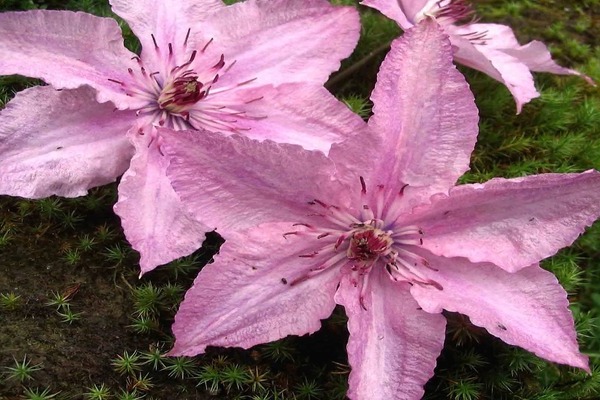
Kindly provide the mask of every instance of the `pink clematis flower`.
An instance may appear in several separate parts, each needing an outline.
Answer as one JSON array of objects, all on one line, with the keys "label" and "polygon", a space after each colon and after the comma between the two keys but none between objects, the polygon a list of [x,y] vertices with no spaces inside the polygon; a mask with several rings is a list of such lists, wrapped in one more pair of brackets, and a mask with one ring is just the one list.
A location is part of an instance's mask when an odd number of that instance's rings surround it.
[{"label": "pink clematis flower", "polygon": [[[436,23],[427,19],[394,42],[381,68],[372,97],[374,110],[368,129],[332,147],[329,157],[291,145],[254,141],[241,136],[199,135],[186,132],[164,138],[163,150],[172,160],[168,171],[175,189],[196,217],[214,225],[226,240],[213,262],[202,270],[180,306],[173,328],[176,340],[170,355],[193,355],[204,352],[207,346],[237,346],[245,348],[284,337],[315,332],[339,303],[347,311],[350,336],[347,348],[351,369],[348,397],[357,400],[419,399],[423,394],[423,386],[431,376],[444,341],[445,319],[440,312],[444,309],[468,315],[474,323],[510,344],[520,346],[548,360],[589,370],[586,356],[580,354],[566,294],[552,274],[540,268],[538,262],[570,243],[600,215],[600,173],[593,171],[577,174],[547,174],[511,179],[494,179],[486,183],[454,186],[457,179],[468,169],[470,155],[476,142],[478,117],[472,95],[462,75],[453,67],[451,44]],[[210,191],[211,198],[197,196],[197,186]],[[211,153],[221,155],[213,161]]]},{"label": "pink clematis flower", "polygon": [[123,173],[115,211],[120,216],[127,239],[141,255],[140,265],[143,272],[192,252],[201,245],[207,228],[187,215],[164,173],[168,163],[160,151],[161,137],[153,127],[160,126],[175,131],[185,129],[217,131],[225,134],[242,133],[250,137],[298,144],[310,149],[328,151],[331,144],[362,126],[363,122],[322,87],[329,75],[353,49],[358,39],[360,27],[356,10],[351,7],[334,7],[325,0],[292,1],[288,0],[251,0],[227,6],[219,0],[111,0],[113,11],[125,20],[140,40],[143,49],[139,56],[124,48],[120,29],[116,21],[79,12],[61,11],[6,12],[0,15],[0,74],[18,74],[42,79],[50,85],[31,88],[19,93],[0,114],[0,194],[36,198],[54,195],[69,197],[85,195],[88,189],[111,182]]},{"label": "pink clematis flower", "polygon": [[522,106],[540,95],[534,85],[533,77],[530,71],[543,72],[565,75],[577,75],[583,77],[588,83],[595,85],[590,78],[574,70],[562,67],[553,61],[550,53],[545,45],[539,41],[533,41],[524,45],[520,45],[510,27],[498,24],[478,23],[470,4],[465,0],[363,0],[361,4],[374,8],[399,24],[402,29],[408,29],[426,17],[434,17],[444,28],[455,48],[454,59],[460,63],[485,73],[505,85],[516,100],[517,114],[522,111]]}]

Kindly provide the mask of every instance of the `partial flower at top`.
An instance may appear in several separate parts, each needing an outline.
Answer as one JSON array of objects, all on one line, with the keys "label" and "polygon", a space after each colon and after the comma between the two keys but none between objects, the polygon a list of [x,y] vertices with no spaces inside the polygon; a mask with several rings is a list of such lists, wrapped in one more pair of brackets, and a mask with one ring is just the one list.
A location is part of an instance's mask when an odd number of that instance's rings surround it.
[{"label": "partial flower at top", "polygon": [[8,12],[0,15],[0,74],[18,74],[42,79],[50,85],[31,88],[17,94],[0,114],[0,194],[36,198],[56,195],[69,197],[85,195],[89,188],[112,182],[123,173],[115,211],[120,216],[127,239],[141,254],[140,264],[143,272],[192,252],[200,246],[207,230],[213,230],[188,217],[164,173],[168,163],[159,150],[162,139],[155,128],[164,127],[174,131],[190,129],[200,134],[204,129],[225,134],[240,133],[256,139],[292,143],[327,152],[332,144],[363,126],[363,122],[321,86],[353,49],[358,39],[360,27],[356,10],[351,7],[334,7],[325,0],[251,0],[227,6],[219,0],[111,0],[113,11],[126,20],[143,47],[140,56],[124,48],[120,29],[116,21],[80,12],[50,11]]},{"label": "partial flower at top", "polygon": [[[356,400],[420,399],[424,385],[432,375],[446,335],[442,309],[466,314],[476,324],[508,343],[519,346],[549,360],[589,370],[586,356],[580,354],[566,294],[552,274],[539,267],[539,261],[568,245],[600,215],[600,173],[594,171],[576,174],[546,174],[510,179],[495,179],[483,184],[455,185],[456,180],[467,170],[476,139],[478,119],[474,99],[462,75],[453,67],[450,41],[435,22],[426,20],[408,31],[393,44],[380,70],[372,98],[375,107],[367,129],[332,147],[329,157],[291,145],[254,141],[241,136],[201,135],[186,132],[166,137],[163,149],[172,160],[168,172],[174,188],[198,219],[214,224],[226,241],[212,263],[202,270],[180,306],[173,327],[176,341],[170,355],[192,355],[204,352],[207,346],[233,346],[245,348],[284,337],[315,332],[338,304],[345,308],[348,319],[349,398]],[[211,192],[211,197],[198,197],[198,187]],[[200,173],[215,162],[210,174]],[[221,156],[213,162],[211,154],[217,152]]]},{"label": "partial flower at top", "polygon": [[522,106],[540,95],[535,88],[533,77],[530,71],[582,76],[589,84],[595,84],[590,78],[574,70],[562,67],[554,62],[546,46],[541,41],[533,41],[524,45],[520,45],[510,27],[498,24],[479,23],[469,1],[465,0],[363,0],[361,4],[375,8],[388,17],[394,20],[404,29],[408,29],[426,17],[433,17],[443,26],[455,49],[454,59],[460,63],[483,72],[502,83],[506,86],[515,99],[518,113],[522,111]]}]

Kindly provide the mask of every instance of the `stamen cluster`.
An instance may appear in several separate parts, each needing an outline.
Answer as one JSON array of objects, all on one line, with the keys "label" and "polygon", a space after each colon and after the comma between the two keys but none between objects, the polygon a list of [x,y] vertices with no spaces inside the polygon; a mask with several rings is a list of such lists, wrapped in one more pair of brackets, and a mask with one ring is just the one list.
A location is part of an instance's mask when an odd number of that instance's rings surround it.
[{"label": "stamen cluster", "polygon": [[396,282],[408,282],[412,284],[431,285],[441,290],[442,288],[438,283],[429,279],[421,272],[423,268],[430,268],[429,263],[419,253],[418,247],[423,244],[423,231],[417,226],[405,225],[400,222],[403,197],[407,184],[397,193],[391,193],[382,185],[377,186],[374,196],[368,197],[364,180],[361,176],[361,203],[358,212],[332,205],[316,199],[308,204],[319,208],[318,212],[308,215],[319,218],[321,222],[317,224],[297,223],[298,230],[286,233],[285,235],[308,235],[317,240],[312,253],[298,255],[302,258],[310,258],[315,260],[315,264],[309,273],[290,283],[294,285],[333,267],[340,268],[344,274],[350,274],[352,282],[361,288],[361,305],[363,300],[366,282],[372,269],[377,267],[385,269],[391,279]]},{"label": "stamen cluster", "polygon": [[[196,129],[200,128],[238,132],[246,129],[239,126],[238,119],[259,119],[265,116],[251,116],[241,109],[245,104],[226,105],[207,97],[226,92],[254,81],[254,79],[214,90],[213,87],[222,75],[226,73],[235,65],[236,61],[230,62],[227,68],[224,54],[217,55],[217,60],[210,64],[210,58],[215,57],[214,52],[207,51],[214,39],[208,40],[201,49],[195,49],[190,52],[188,46],[190,31],[189,29],[181,46],[175,46],[171,43],[168,44],[168,51],[165,55],[152,34],[156,59],[163,61],[160,65],[148,65],[138,56],[134,57],[139,69],[128,68],[131,79],[127,82],[109,79],[120,85],[127,95],[141,100],[142,104],[135,113],[149,124],[155,124],[177,130]],[[182,62],[182,55],[189,54]],[[260,101],[260,97],[251,101]]]}]

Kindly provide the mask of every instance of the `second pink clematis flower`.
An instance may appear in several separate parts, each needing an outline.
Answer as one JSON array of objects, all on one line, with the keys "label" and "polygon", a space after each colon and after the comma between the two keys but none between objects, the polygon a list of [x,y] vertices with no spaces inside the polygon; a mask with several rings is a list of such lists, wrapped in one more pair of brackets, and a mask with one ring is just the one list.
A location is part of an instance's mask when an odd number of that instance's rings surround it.
[{"label": "second pink clematis flower", "polygon": [[[332,147],[329,157],[291,145],[254,141],[241,136],[197,135],[186,132],[165,138],[162,149],[172,160],[168,172],[174,188],[197,218],[214,225],[226,240],[215,260],[201,271],[177,313],[173,329],[177,341],[170,355],[193,355],[204,352],[207,346],[235,346],[245,348],[284,337],[315,332],[338,304],[345,308],[348,319],[349,398],[355,400],[421,399],[423,386],[432,375],[446,335],[443,309],[462,313],[507,343],[519,346],[549,360],[589,370],[586,356],[579,352],[567,295],[552,274],[539,267],[539,261],[568,245],[600,215],[600,172],[593,171],[577,174],[544,174],[512,179],[494,179],[484,184],[454,185],[467,168],[476,141],[478,116],[472,95],[462,75],[453,67],[451,44],[437,24],[427,19],[394,42],[381,67],[372,97],[374,106],[368,129]],[[197,187],[208,189],[212,197],[198,197]],[[213,169],[211,153],[220,154]]]},{"label": "second pink clematis flower", "polygon": [[363,122],[322,87],[327,78],[352,51],[358,39],[360,27],[356,10],[351,7],[334,7],[325,0],[250,0],[227,6],[220,0],[135,0],[111,0],[112,10],[126,21],[142,43],[141,55],[137,55],[124,48],[120,28],[115,20],[79,12],[61,11],[12,12],[0,14],[0,74],[18,74],[42,79],[50,85],[31,88],[17,94],[0,114],[0,194],[36,198],[54,195],[70,197],[85,195],[88,189],[114,181],[123,174],[115,211],[120,216],[127,239],[141,255],[140,265],[143,273],[200,248],[208,228],[188,215],[170,185],[165,172],[168,162],[160,151],[161,137],[154,127],[169,127],[169,135],[183,129],[206,130],[227,134],[241,133],[253,138],[293,143],[327,152],[331,144],[362,127]]},{"label": "second pink clematis flower", "polygon": [[374,8],[399,24],[402,29],[408,29],[427,17],[434,17],[444,28],[456,50],[454,56],[455,60],[462,64],[485,73],[505,85],[515,99],[518,113],[522,111],[522,106],[541,94],[536,90],[531,72],[546,72],[564,75],[577,75],[583,77],[589,84],[595,84],[590,78],[572,69],[562,67],[552,60],[551,54],[543,43],[536,40],[523,45],[519,44],[511,28],[505,25],[477,22],[472,8],[468,0],[363,0],[361,4]]}]

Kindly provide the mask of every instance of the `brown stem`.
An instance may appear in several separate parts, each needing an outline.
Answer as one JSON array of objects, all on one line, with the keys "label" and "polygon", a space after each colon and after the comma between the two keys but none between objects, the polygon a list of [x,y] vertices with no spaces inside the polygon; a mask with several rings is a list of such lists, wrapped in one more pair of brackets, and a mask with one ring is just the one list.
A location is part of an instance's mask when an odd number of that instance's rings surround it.
[{"label": "brown stem", "polygon": [[335,87],[343,82],[360,69],[370,62],[376,57],[382,53],[386,52],[389,49],[391,42],[387,42],[373,50],[366,55],[362,58],[350,66],[333,76],[330,80],[326,82],[325,87],[331,91]]}]

